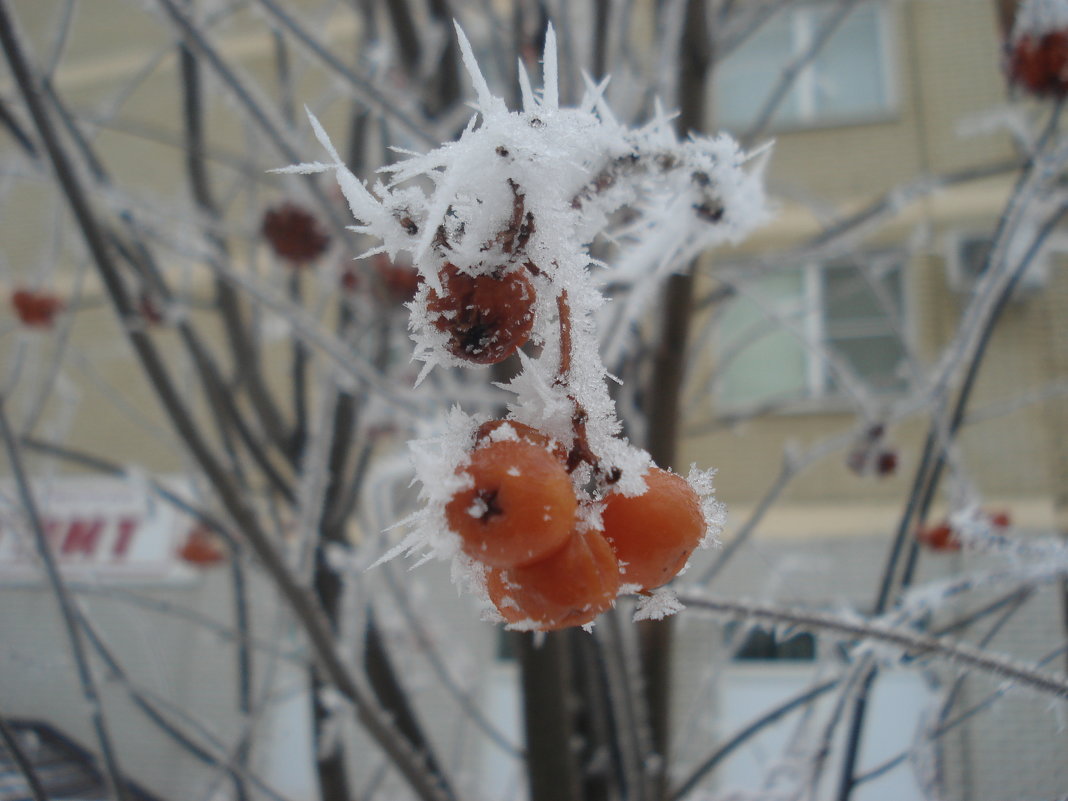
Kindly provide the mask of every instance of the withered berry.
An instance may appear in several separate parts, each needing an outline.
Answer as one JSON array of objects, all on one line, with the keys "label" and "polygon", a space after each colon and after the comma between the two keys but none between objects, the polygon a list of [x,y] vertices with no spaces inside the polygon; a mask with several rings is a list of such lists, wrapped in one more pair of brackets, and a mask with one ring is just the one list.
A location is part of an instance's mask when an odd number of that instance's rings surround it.
[{"label": "withered berry", "polygon": [[472,478],[473,486],[456,493],[446,506],[446,519],[450,528],[460,536],[462,550],[473,558],[493,567],[508,568],[529,564],[544,558],[564,545],[575,522],[577,499],[569,477],[563,465],[541,445],[523,441],[498,441],[474,449],[470,464],[461,470]]},{"label": "withered berry", "polygon": [[653,589],[671,580],[683,567],[706,533],[707,526],[697,494],[683,478],[673,473],[653,467],[644,475],[647,491],[639,496],[630,497],[612,493],[606,499],[603,513],[604,535],[619,560],[623,584],[639,584],[643,590]]},{"label": "withered berry", "polygon": [[426,305],[432,324],[440,331],[448,335],[447,349],[457,358],[480,364],[493,364],[503,361],[526,342],[533,327],[535,291],[529,279],[522,270],[507,271],[500,267],[492,273],[474,276],[463,272],[453,264],[446,263],[440,274],[443,295],[431,288]]},{"label": "withered berry", "polygon": [[506,621],[513,624],[533,624],[533,628],[545,631],[583,625],[611,607],[620,587],[620,573],[616,557],[604,537],[595,531],[572,532],[566,545],[555,553],[530,565],[503,570],[489,570],[487,576],[487,587],[490,598]]}]

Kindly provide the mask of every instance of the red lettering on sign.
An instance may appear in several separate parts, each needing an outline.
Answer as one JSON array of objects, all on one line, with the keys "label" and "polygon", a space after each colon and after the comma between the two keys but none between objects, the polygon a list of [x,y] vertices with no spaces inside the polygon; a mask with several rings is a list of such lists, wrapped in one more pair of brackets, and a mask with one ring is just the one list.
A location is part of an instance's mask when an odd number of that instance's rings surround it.
[{"label": "red lettering on sign", "polygon": [[96,549],[101,534],[106,522],[101,518],[95,518],[90,520],[84,520],[76,519],[72,521],[67,531],[61,550],[63,555],[81,554],[87,556],[92,556]]},{"label": "red lettering on sign", "polygon": [[136,533],[140,523],[140,519],[133,517],[124,517],[119,520],[117,535],[112,550],[112,556],[119,558],[125,557],[133,538]]}]

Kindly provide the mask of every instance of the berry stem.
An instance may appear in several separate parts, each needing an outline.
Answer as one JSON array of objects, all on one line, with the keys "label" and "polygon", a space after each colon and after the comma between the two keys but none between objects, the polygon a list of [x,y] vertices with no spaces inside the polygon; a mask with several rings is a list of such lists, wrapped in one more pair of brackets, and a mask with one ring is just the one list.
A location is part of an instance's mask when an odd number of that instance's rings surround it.
[{"label": "berry stem", "polygon": [[[583,462],[589,464],[596,474],[600,472],[598,456],[590,449],[586,428],[588,414],[573,393],[568,396],[574,406],[572,417],[573,443],[567,457],[567,471],[572,472]],[[567,385],[572,364],[572,349],[573,345],[571,336],[572,318],[566,290],[562,290],[557,298],[560,336],[560,361],[557,380],[558,385]]]}]

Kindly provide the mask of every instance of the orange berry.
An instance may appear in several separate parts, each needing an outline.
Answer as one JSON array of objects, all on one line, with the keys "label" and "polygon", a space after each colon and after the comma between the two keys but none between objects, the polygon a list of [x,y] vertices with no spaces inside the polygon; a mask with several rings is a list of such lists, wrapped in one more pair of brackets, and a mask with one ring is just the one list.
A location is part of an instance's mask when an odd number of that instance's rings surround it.
[{"label": "orange berry", "polygon": [[449,337],[447,346],[450,353],[463,360],[480,364],[491,364],[503,361],[527,341],[533,325],[535,290],[523,270],[504,271],[502,267],[489,274],[472,276],[462,272],[454,264],[446,263],[440,275],[444,295],[433,289],[429,291],[426,306],[433,325]]},{"label": "orange berry", "polygon": [[185,540],[178,550],[178,555],[182,560],[195,566],[204,568],[216,565],[224,561],[228,554],[217,536],[202,526],[196,526],[189,531]]},{"label": "orange berry", "polygon": [[463,551],[473,558],[493,567],[508,568],[529,564],[547,556],[563,546],[575,522],[577,499],[569,477],[563,465],[542,446],[526,441],[498,441],[479,447],[472,452],[470,464],[461,470],[473,478],[473,486],[457,493],[446,506],[446,517],[449,527],[461,536]]},{"label": "orange berry", "polygon": [[640,496],[630,497],[615,493],[607,497],[603,514],[604,535],[619,560],[622,580],[625,584],[639,584],[644,591],[666,584],[682,569],[693,550],[699,545],[708,529],[697,494],[684,478],[654,466],[646,474],[647,491]]},{"label": "orange berry", "polygon": [[555,553],[530,565],[503,570],[492,569],[487,572],[487,587],[490,598],[507,622],[514,624],[532,621],[537,629],[545,631],[583,625],[611,607],[620,587],[620,575],[617,560],[610,546],[598,531],[572,532],[566,545]]}]

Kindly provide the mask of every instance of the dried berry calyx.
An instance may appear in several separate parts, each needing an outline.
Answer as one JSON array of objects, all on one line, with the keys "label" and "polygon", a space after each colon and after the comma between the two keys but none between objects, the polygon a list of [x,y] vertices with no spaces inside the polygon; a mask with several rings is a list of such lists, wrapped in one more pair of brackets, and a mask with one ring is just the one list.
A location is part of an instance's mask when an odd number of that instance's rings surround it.
[{"label": "dried berry calyx", "polygon": [[502,267],[490,273],[473,276],[462,271],[452,263],[446,263],[440,274],[442,294],[431,288],[425,304],[433,326],[448,336],[447,350],[461,360],[482,364],[493,364],[505,360],[528,340],[534,321],[533,305],[535,298],[534,288],[522,268],[509,270]]},{"label": "dried berry calyx", "polygon": [[639,585],[642,590],[654,589],[670,581],[685,565],[691,553],[700,545],[707,531],[707,525],[698,495],[685,479],[673,473],[653,467],[644,475],[648,490],[641,495],[631,497],[613,493],[606,498],[603,514],[604,535],[619,560],[624,585]]},{"label": "dried berry calyx", "polygon": [[473,558],[493,567],[508,568],[530,564],[544,558],[564,546],[575,523],[577,499],[566,469],[542,445],[524,441],[497,441],[475,448],[466,467],[461,470],[472,478],[472,486],[456,493],[446,506],[446,520],[450,528],[460,536],[462,550]]},{"label": "dried berry calyx", "polygon": [[531,565],[504,570],[492,569],[487,573],[487,588],[491,601],[508,623],[519,627],[547,631],[586,624],[611,607],[620,589],[620,573],[616,557],[605,539],[597,531],[573,531],[563,549]]}]

